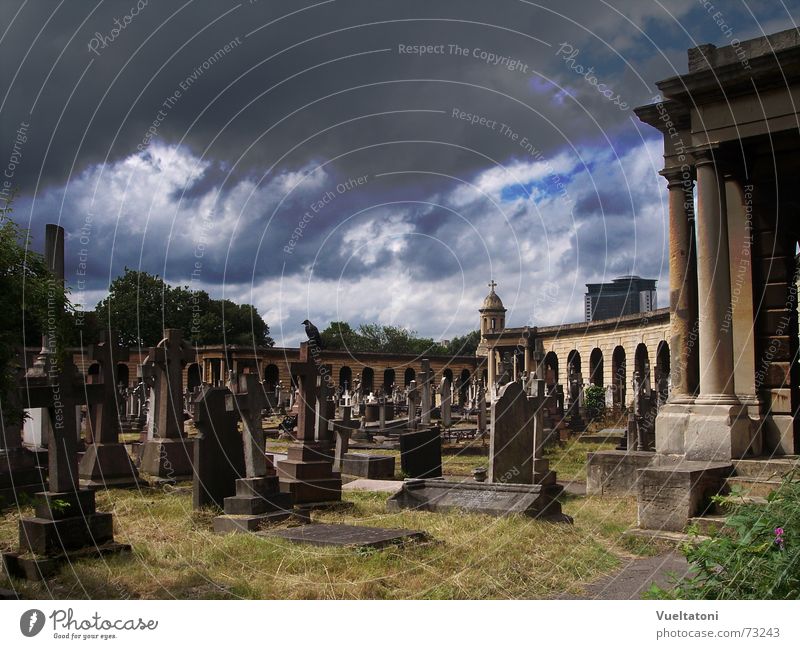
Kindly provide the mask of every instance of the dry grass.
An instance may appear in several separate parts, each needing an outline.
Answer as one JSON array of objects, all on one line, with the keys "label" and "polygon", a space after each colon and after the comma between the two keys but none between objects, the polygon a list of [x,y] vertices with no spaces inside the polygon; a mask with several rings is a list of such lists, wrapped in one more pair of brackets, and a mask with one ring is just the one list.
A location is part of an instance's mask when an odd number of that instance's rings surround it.
[{"label": "dry grass", "polygon": [[[635,503],[631,500],[581,498],[567,500],[564,511],[576,517],[575,526],[544,523],[522,517],[494,518],[464,513],[386,512],[386,494],[359,492],[345,494],[350,505],[340,510],[315,513],[314,520],[423,530],[432,541],[376,551],[345,548],[317,548],[247,535],[215,536],[210,530],[211,511],[192,512],[190,495],[152,490],[139,492],[116,490],[97,494],[100,509],[115,512],[117,540],[133,544],[133,554],[78,562],[64,568],[58,577],[43,585],[0,579],[0,587],[13,587],[27,597],[84,598],[423,598],[547,598],[566,591],[580,593],[580,585],[614,570],[626,549],[619,542],[619,533],[635,521]],[[17,512],[0,518],[0,543],[7,548],[17,545]]]}]

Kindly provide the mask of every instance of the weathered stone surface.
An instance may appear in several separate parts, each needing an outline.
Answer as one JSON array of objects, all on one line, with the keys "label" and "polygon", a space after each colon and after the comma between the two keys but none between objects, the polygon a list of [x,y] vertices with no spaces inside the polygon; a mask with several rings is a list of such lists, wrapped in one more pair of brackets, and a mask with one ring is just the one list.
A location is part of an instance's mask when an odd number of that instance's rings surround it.
[{"label": "weathered stone surface", "polygon": [[563,515],[557,497],[561,490],[558,486],[447,482],[438,480],[406,480],[402,490],[388,500],[387,506],[390,511],[396,511],[402,509],[417,509],[425,511],[444,512],[463,510],[495,516],[502,516],[512,514],[522,514],[533,517],[544,517],[559,521],[572,522],[569,518]]},{"label": "weathered stone surface", "polygon": [[733,468],[731,463],[684,461],[653,466],[639,470],[638,485],[638,519],[640,528],[680,532],[684,530],[690,518],[701,515],[706,512],[711,503],[710,498],[719,493]]},{"label": "weathered stone surface", "polygon": [[266,536],[283,538],[294,542],[325,546],[339,546],[370,547],[377,548],[412,541],[418,541],[425,540],[426,536],[424,532],[400,529],[389,529],[346,525],[324,524],[312,524],[281,530],[262,532]]},{"label": "weathered stone surface", "polygon": [[587,495],[628,495],[637,493],[638,470],[647,467],[653,460],[655,453],[644,451],[627,451],[611,450],[587,453]]},{"label": "weathered stone surface", "polygon": [[495,483],[533,484],[533,469],[535,425],[533,410],[529,407],[527,394],[520,383],[511,382],[500,388],[497,399],[491,403],[491,413],[489,481]]},{"label": "weathered stone surface", "polygon": [[399,436],[401,456],[401,469],[405,477],[414,478],[430,478],[442,476],[441,436],[439,428],[433,428],[404,433]]},{"label": "weathered stone surface", "polygon": [[379,479],[383,478],[390,479],[394,477],[395,463],[395,458],[391,456],[371,455],[356,453],[349,453],[343,456],[341,473],[348,475],[353,475],[366,478],[375,479]]}]

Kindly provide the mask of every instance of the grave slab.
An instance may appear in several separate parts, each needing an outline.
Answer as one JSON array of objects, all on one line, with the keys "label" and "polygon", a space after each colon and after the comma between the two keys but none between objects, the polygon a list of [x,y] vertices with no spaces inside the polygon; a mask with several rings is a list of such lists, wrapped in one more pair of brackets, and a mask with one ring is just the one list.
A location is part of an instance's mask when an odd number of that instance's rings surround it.
[{"label": "grave slab", "polygon": [[258,533],[263,536],[283,538],[293,542],[323,546],[356,547],[367,547],[378,548],[413,541],[425,541],[427,537],[424,532],[412,530],[378,528],[337,524],[310,524],[292,528]]},{"label": "grave slab", "polygon": [[343,491],[358,491],[360,490],[382,492],[391,494],[395,494],[403,488],[404,481],[394,480],[374,480],[363,478],[359,478],[342,486]]},{"label": "grave slab", "polygon": [[402,509],[414,509],[435,512],[465,511],[495,516],[518,514],[560,522],[572,522],[571,518],[561,513],[561,507],[557,497],[563,489],[557,485],[529,485],[488,483],[454,482],[439,480],[406,480],[401,491],[387,501],[388,511],[398,511]]}]

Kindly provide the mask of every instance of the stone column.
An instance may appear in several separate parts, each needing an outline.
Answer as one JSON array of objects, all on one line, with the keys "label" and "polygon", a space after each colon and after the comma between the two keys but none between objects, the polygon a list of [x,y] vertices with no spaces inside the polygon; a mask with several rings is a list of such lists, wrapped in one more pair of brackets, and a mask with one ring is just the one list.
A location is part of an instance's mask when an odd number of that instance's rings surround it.
[{"label": "stone column", "polygon": [[671,402],[691,402],[698,386],[697,273],[693,220],[693,181],[691,168],[666,168],[660,173],[668,180],[669,204],[669,227],[670,249],[669,265],[670,275],[670,308],[671,312],[670,327],[670,370],[672,386]]},{"label": "stone column", "polygon": [[532,353],[533,351],[529,345],[529,341],[526,341],[524,349],[524,370],[528,377],[532,376],[533,367],[532,360]]},{"label": "stone column", "polygon": [[734,388],[733,338],[728,313],[731,301],[730,269],[725,184],[712,150],[704,149],[696,153],[698,199],[697,230],[697,255],[698,293],[700,297],[699,326],[700,401],[706,403],[737,404]]}]

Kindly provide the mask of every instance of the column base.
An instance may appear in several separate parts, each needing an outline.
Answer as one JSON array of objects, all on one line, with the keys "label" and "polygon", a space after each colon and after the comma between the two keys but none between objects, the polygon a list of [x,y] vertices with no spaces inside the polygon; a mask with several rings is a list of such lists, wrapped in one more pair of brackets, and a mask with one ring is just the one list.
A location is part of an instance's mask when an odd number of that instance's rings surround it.
[{"label": "column base", "polygon": [[756,422],[749,417],[747,406],[728,396],[719,398],[713,397],[698,398],[692,402],[670,402],[661,407],[655,422],[656,452],[660,455],[683,457],[688,460],[707,461],[727,461],[761,453],[761,436]]}]

